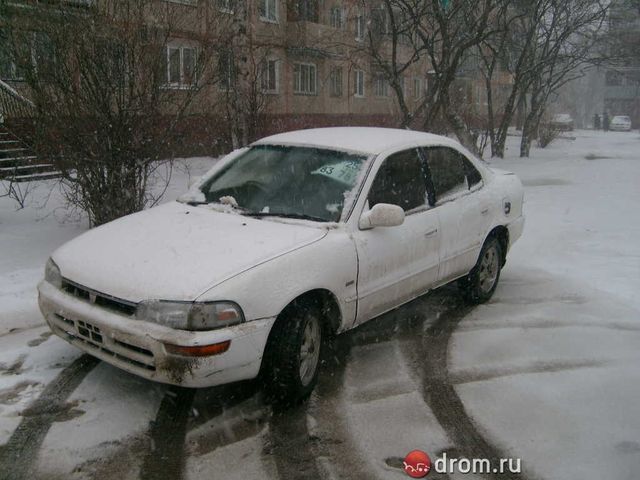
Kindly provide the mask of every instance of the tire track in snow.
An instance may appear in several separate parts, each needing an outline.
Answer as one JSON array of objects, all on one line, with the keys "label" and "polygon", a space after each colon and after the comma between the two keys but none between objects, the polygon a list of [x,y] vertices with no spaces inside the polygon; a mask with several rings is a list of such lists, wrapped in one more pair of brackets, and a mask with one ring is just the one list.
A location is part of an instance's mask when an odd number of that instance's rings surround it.
[{"label": "tire track in snow", "polygon": [[182,478],[185,462],[185,440],[188,420],[196,390],[187,388],[171,386],[168,390],[161,403],[155,418],[151,425],[150,434],[150,443],[149,448],[145,453],[139,477],[142,480],[178,480]]},{"label": "tire track in snow", "polygon": [[[143,454],[143,461],[139,477],[142,480],[179,480],[184,477],[186,461],[189,454],[186,438],[189,431],[205,423],[214,421],[223,414],[225,410],[242,403],[256,394],[254,382],[244,382],[203,389],[193,389],[171,386],[165,394],[149,432],[150,439]],[[225,432],[224,435],[209,438],[205,450],[211,451],[237,441],[242,435],[236,437],[234,432]],[[249,436],[253,432],[249,430],[245,435]]]},{"label": "tire track in snow", "polygon": [[323,478],[316,462],[316,458],[311,442],[307,420],[309,402],[307,401],[299,405],[282,409],[274,407],[272,416],[269,420],[268,431],[265,449],[265,453],[273,456],[278,476],[282,480],[293,479],[308,479],[317,480]]},{"label": "tire track in snow", "polygon": [[451,384],[456,385],[491,380],[504,377],[528,374],[561,372],[571,370],[600,368],[610,366],[615,364],[615,362],[606,360],[579,360],[577,361],[540,361],[521,366],[509,366],[497,368],[484,368],[480,370],[470,369],[468,370],[449,372],[449,379]]},{"label": "tire track in snow", "polygon": [[[265,453],[273,456],[279,478],[284,480],[289,478],[306,479],[326,479],[343,478],[347,479],[378,478],[377,473],[368,467],[368,459],[353,457],[359,451],[352,443],[339,398],[345,387],[345,373],[351,358],[351,348],[408,337],[413,338],[427,320],[435,320],[437,312],[427,318],[424,314],[426,308],[430,312],[444,308],[456,308],[457,304],[442,306],[450,292],[444,291],[423,296],[398,309],[370,321],[355,329],[338,336],[324,353],[318,384],[314,393],[308,401],[289,410],[275,411],[270,420]],[[313,433],[309,431],[308,418],[318,419]],[[433,479],[447,479],[447,475],[437,476]]]},{"label": "tire track in snow", "polygon": [[0,480],[22,480],[33,476],[36,465],[38,453],[46,435],[52,424],[65,416],[70,408],[65,402],[87,375],[100,362],[97,358],[84,354],[75,360],[68,366],[62,370],[54,380],[46,386],[41,395],[23,411],[23,419],[8,441],[0,450]]},{"label": "tire track in snow", "polygon": [[[370,332],[380,323],[367,325],[334,338],[324,349],[318,383],[312,397],[302,404],[287,408],[274,407],[272,415],[269,420],[268,433],[264,450],[265,455],[273,458],[279,478],[283,480],[291,478],[302,479],[375,478],[373,472],[367,471],[364,466],[367,462],[353,460],[353,454],[358,450],[350,442],[339,400],[339,396],[344,388],[344,376],[350,357],[350,350],[353,345],[377,342],[378,336]],[[309,418],[316,420],[317,425],[312,433],[309,428]]]},{"label": "tire track in snow", "polygon": [[376,478],[375,473],[368,468],[366,459],[355,457],[358,450],[353,443],[346,420],[341,398],[345,387],[345,376],[347,367],[351,359],[350,350],[357,338],[349,332],[343,335],[336,337],[326,350],[316,392],[310,400],[308,413],[315,421],[316,425],[313,429],[311,437],[314,441],[317,464],[321,471],[321,478],[327,478],[331,480],[344,479]]},{"label": "tire track in snow", "polygon": [[[405,356],[410,366],[421,381],[422,385],[421,393],[425,402],[429,406],[441,426],[455,445],[455,449],[459,457],[489,459],[492,465],[498,465],[501,458],[506,458],[510,456],[496,446],[491,444],[482,434],[468,415],[450,377],[447,366],[449,347],[451,336],[463,318],[473,310],[472,306],[459,304],[457,308],[446,308],[440,315],[436,322],[429,326],[424,336],[417,336],[414,340],[414,348],[404,350]],[[524,468],[521,474],[486,474],[487,478],[526,480],[534,478]]]}]

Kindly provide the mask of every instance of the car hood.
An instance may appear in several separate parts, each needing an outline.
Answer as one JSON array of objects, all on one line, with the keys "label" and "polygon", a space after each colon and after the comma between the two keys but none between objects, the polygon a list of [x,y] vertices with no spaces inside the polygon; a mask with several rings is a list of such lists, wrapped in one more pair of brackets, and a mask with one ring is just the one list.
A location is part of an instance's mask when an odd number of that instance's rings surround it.
[{"label": "car hood", "polygon": [[231,213],[218,212],[206,207],[194,207],[174,202],[161,206],[125,217],[91,230],[62,246],[52,256],[64,278],[99,292],[133,302],[151,299],[180,300],[193,300],[214,286],[259,264],[321,239],[328,230],[314,226],[255,219]]}]

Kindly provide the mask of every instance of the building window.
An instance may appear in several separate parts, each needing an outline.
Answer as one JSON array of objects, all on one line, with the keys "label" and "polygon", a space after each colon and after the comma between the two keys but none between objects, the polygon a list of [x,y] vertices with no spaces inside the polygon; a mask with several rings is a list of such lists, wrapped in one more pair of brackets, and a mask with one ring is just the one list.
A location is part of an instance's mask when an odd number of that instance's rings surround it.
[{"label": "building window", "polygon": [[341,97],[343,93],[343,71],[342,67],[332,67],[330,73],[330,96],[335,97]]},{"label": "building window", "polygon": [[344,21],[343,10],[340,6],[335,6],[331,8],[330,15],[330,24],[333,28],[340,29],[344,29]]},{"label": "building window", "polygon": [[316,65],[305,63],[294,63],[294,93],[298,94],[313,95],[317,94],[317,84]]},{"label": "building window", "polygon": [[318,23],[319,17],[319,11],[318,0],[299,0],[296,2],[297,18],[298,21],[307,21],[311,22]]},{"label": "building window", "polygon": [[167,84],[171,86],[178,86],[178,87],[195,85],[196,81],[196,49],[192,47],[167,46]]},{"label": "building window", "polygon": [[265,59],[261,61],[260,72],[260,78],[261,88],[264,93],[271,93],[273,94],[278,93],[279,88],[278,67],[278,61],[273,59]]},{"label": "building window", "polygon": [[622,73],[612,70],[606,72],[605,78],[605,82],[606,86],[622,86],[624,83],[624,77]]},{"label": "building window", "polygon": [[16,70],[15,65],[10,54],[7,49],[3,48],[6,44],[2,43],[0,46],[0,79],[6,79],[11,80],[16,79]]},{"label": "building window", "polygon": [[360,14],[358,14],[355,18],[355,29],[356,37],[355,37],[357,41],[363,41],[365,36],[365,19],[364,15]]},{"label": "building window", "polygon": [[387,35],[391,33],[390,23],[386,8],[376,8],[371,11],[371,26],[372,32],[378,35]]},{"label": "building window", "polygon": [[224,13],[234,13],[236,5],[236,0],[217,0],[218,10]]},{"label": "building window", "polygon": [[354,95],[357,97],[365,97],[365,72],[361,70],[355,70],[354,89]]},{"label": "building window", "polygon": [[41,32],[35,32],[33,35],[33,39],[31,51],[31,59],[35,70],[42,75],[52,75],[55,67],[55,54],[53,44],[48,34]]},{"label": "building window", "polygon": [[235,64],[233,54],[231,51],[223,51],[220,55],[218,61],[219,84],[221,89],[227,90],[232,89],[235,83]]},{"label": "building window", "polygon": [[23,74],[18,69],[10,44],[8,35],[0,29],[0,79],[9,80],[20,80],[23,78]]},{"label": "building window", "polygon": [[422,80],[423,79],[415,77],[417,78],[414,78],[413,87],[413,94],[414,98],[418,99],[422,97]]},{"label": "building window", "polygon": [[389,94],[388,83],[384,75],[380,73],[375,75],[374,80],[374,95],[378,97],[387,97]]},{"label": "building window", "polygon": [[277,9],[277,0],[259,0],[259,15],[261,20],[265,21],[274,22],[278,22]]}]

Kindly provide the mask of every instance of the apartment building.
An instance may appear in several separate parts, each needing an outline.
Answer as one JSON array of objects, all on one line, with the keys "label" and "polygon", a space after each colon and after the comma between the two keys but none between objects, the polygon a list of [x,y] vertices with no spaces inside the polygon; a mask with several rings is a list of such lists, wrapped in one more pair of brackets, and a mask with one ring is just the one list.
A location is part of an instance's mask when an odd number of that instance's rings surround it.
[{"label": "apartment building", "polygon": [[619,56],[621,58],[612,65],[605,70],[604,109],[610,116],[617,115],[629,115],[632,120],[633,128],[640,128],[640,3],[633,0],[614,0],[610,6],[609,33],[615,49],[612,53],[614,59]]},{"label": "apartment building", "polygon": [[[252,116],[259,117],[259,125],[250,136],[258,136],[279,131],[327,125],[371,125],[392,126],[398,124],[398,112],[395,97],[382,73],[377,71],[366,52],[371,28],[384,41],[387,25],[386,12],[373,2],[350,0],[156,0],[149,2],[146,26],[163,28],[170,21],[172,25],[171,37],[166,41],[166,80],[164,88],[175,90],[177,95],[197,84],[202,90],[189,111],[188,127],[195,137],[212,134],[211,124],[218,125],[219,135],[224,133],[224,122],[234,116],[233,109],[253,108]],[[20,68],[12,59],[9,51],[0,44],[0,106],[6,123],[24,115],[29,97]],[[61,6],[81,12],[86,6],[103,0],[16,0],[9,2],[26,15],[38,14],[45,16]],[[414,63],[401,80],[409,105],[418,105],[426,92],[429,63],[425,60]],[[35,31],[30,38],[33,62],[47,61],[47,41]],[[225,31],[226,45],[217,45],[214,53],[204,60],[209,65],[199,66],[200,56],[212,39]],[[251,95],[256,97],[250,107],[244,106]],[[199,127],[200,122],[207,122],[206,130]]]}]

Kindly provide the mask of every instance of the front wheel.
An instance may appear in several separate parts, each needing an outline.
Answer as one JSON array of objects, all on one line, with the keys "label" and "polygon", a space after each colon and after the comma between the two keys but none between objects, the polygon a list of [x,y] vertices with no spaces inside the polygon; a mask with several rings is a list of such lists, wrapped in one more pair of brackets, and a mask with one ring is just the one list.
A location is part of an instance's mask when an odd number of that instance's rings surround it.
[{"label": "front wheel", "polygon": [[458,284],[463,295],[468,302],[475,304],[483,303],[489,300],[495,291],[499,280],[503,257],[501,244],[496,237],[492,237],[487,240],[483,246],[476,264],[468,275],[459,280]]},{"label": "front wheel", "polygon": [[311,303],[301,302],[290,306],[280,315],[276,322],[269,337],[263,368],[263,377],[266,392],[274,401],[290,401],[294,402],[302,400],[309,396],[317,382],[320,358],[323,342],[323,325],[321,317],[321,309]]}]

